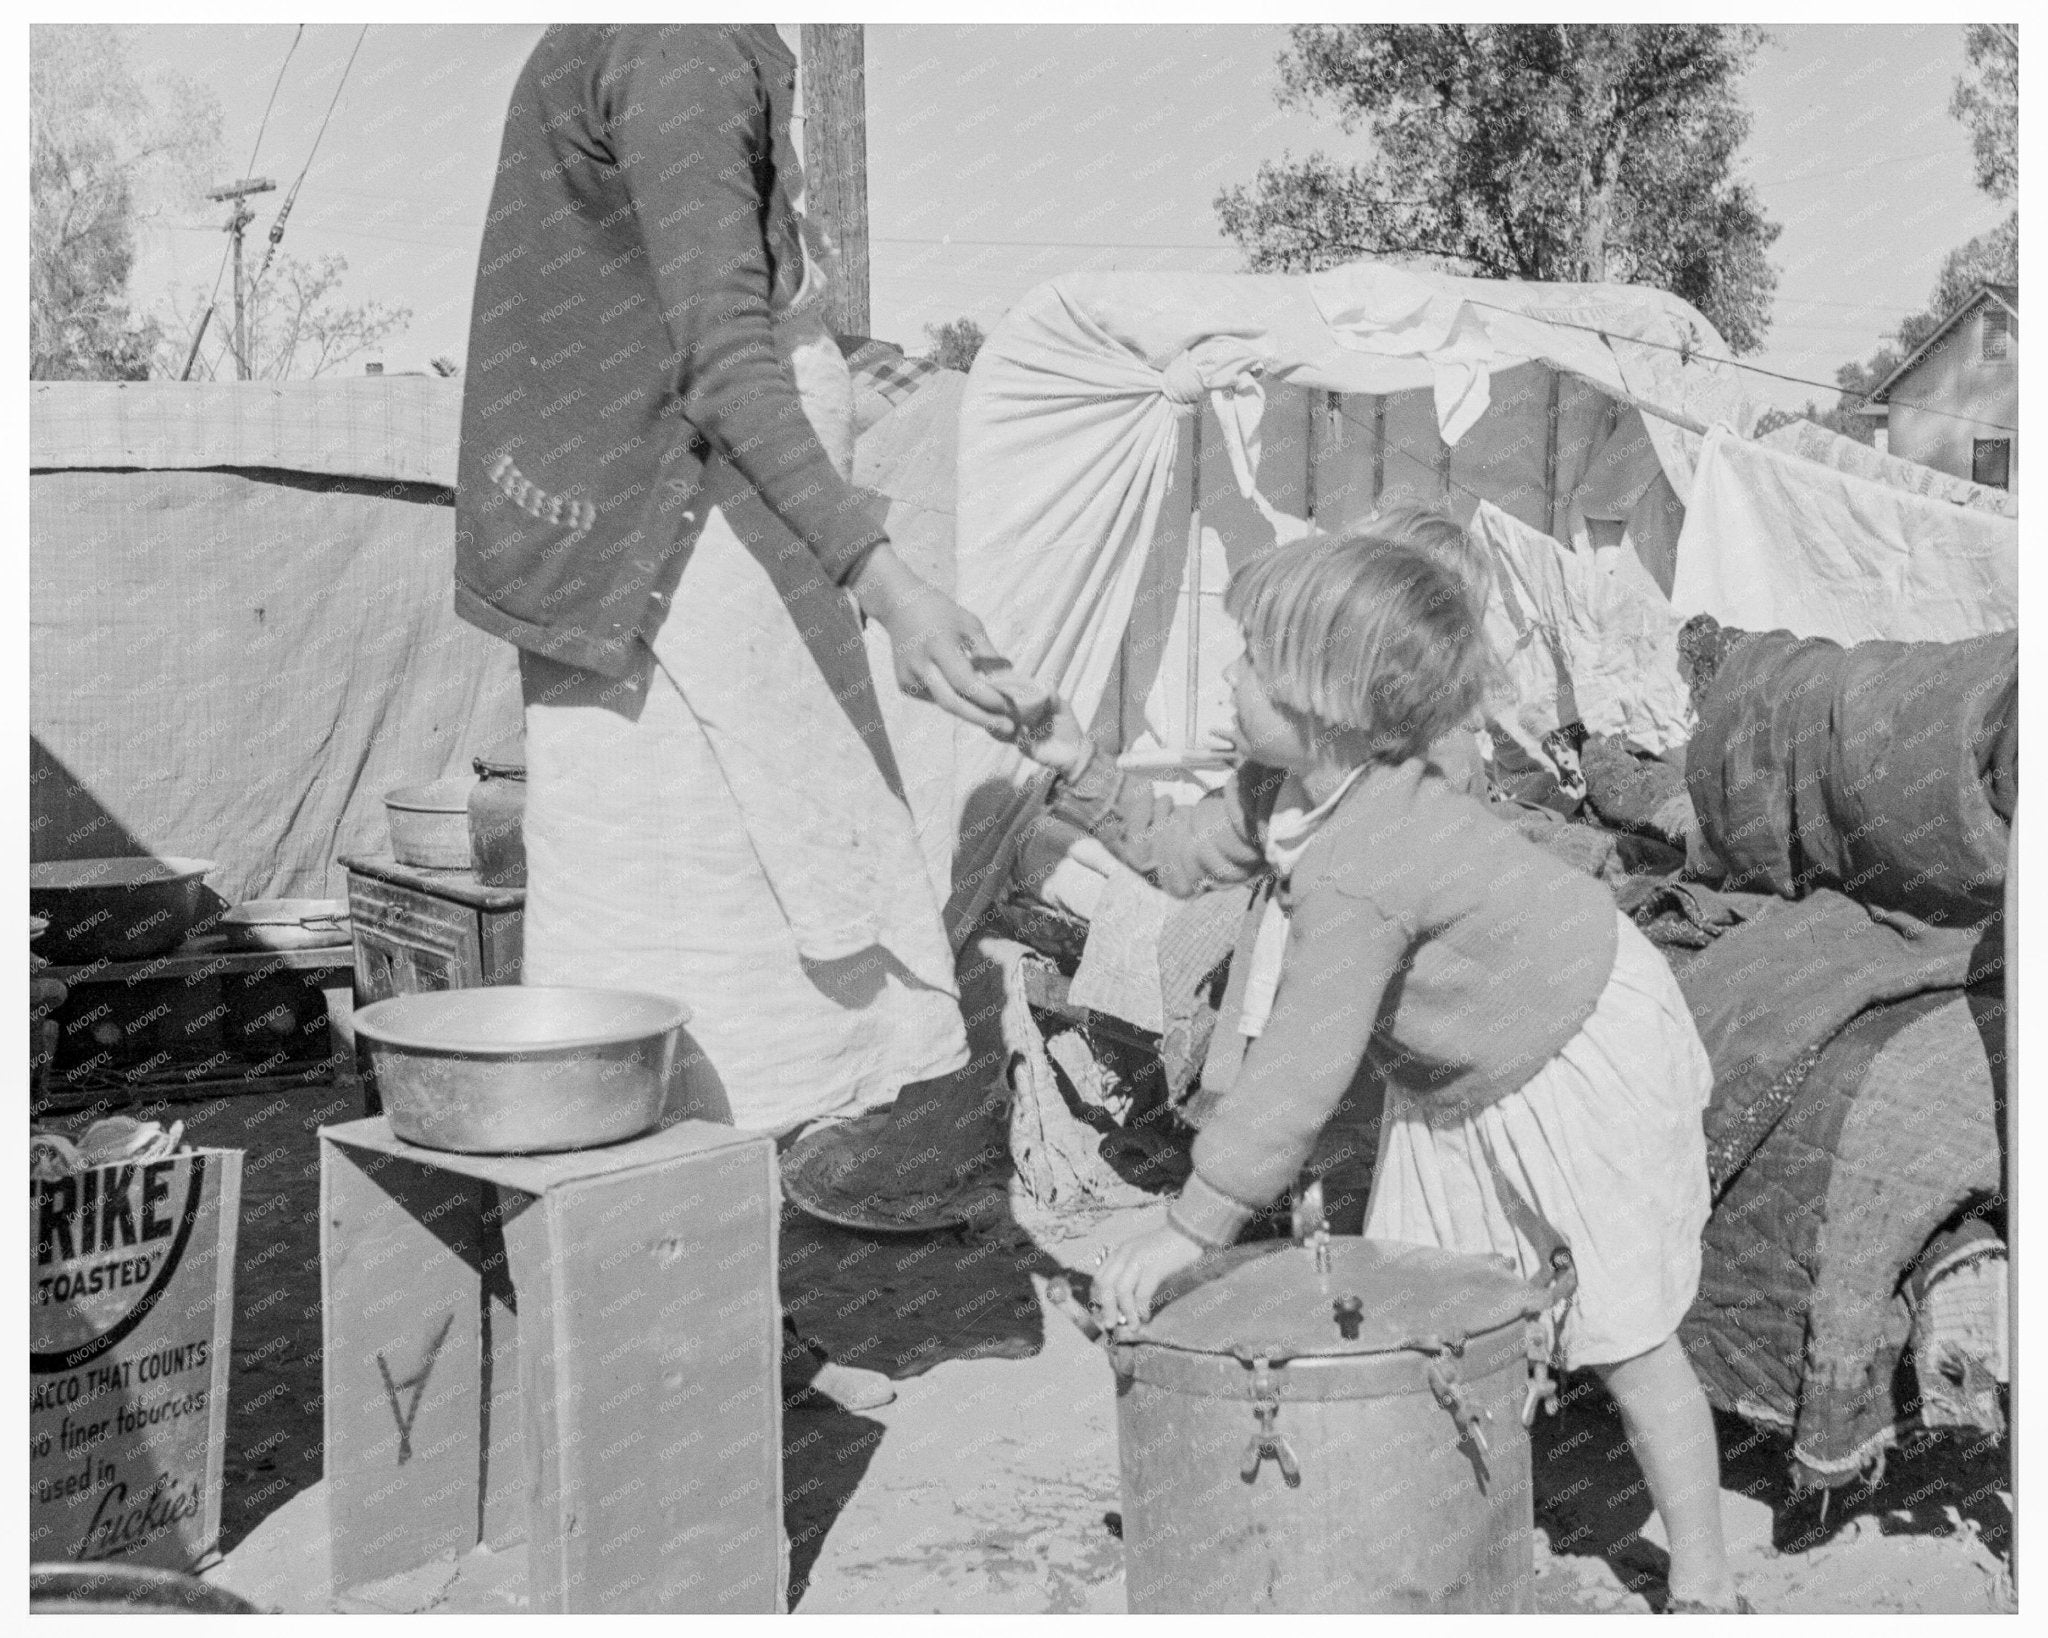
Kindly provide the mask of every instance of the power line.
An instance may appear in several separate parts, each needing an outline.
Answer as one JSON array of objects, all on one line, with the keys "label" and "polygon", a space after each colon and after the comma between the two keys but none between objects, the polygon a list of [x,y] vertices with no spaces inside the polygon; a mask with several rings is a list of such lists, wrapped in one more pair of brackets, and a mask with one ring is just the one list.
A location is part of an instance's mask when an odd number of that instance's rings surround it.
[{"label": "power line", "polygon": [[1226,243],[1199,244],[1017,239],[979,239],[953,235],[931,236],[893,236],[873,235],[870,242],[881,243],[1023,248],[1079,248],[1121,250],[1189,250],[1221,252],[1237,252],[1241,247]]},{"label": "power line", "polygon": [[1870,169],[1882,164],[1947,157],[1951,150],[1924,150],[1908,153],[1873,156],[1849,166],[1809,171],[1771,179],[1745,178],[1754,185],[1761,187],[1778,187],[1804,181],[1836,177]]},{"label": "power line", "polygon": [[286,223],[300,188],[308,173],[324,134],[369,27],[364,24],[341,74],[327,110],[313,140],[305,164],[287,192],[269,234],[269,242],[262,265],[258,269],[252,289],[259,285],[267,270],[283,235]]},{"label": "power line", "polygon": [[[1444,485],[1456,490],[1477,502],[1485,502],[1490,498],[1461,483],[1451,476],[1447,462],[1430,463],[1399,443],[1386,441],[1382,436],[1378,446],[1382,451],[1389,450],[1406,458]],[[1367,427],[1373,425],[1343,408],[1340,403],[1338,411],[1340,418],[1356,426]]]},{"label": "power line", "polygon": [[[303,34],[305,25],[300,23],[275,78],[252,147],[250,158],[242,173],[245,177],[254,175],[254,166],[274,103],[290,61]],[[214,285],[202,313],[209,315],[217,299],[221,279],[224,275],[232,249],[232,244],[224,249]],[[209,379],[213,372],[209,364]]]},{"label": "power line", "polygon": [[1777,303],[1788,305],[1831,307],[1859,311],[1906,313],[1914,310],[1910,304],[1892,303],[1848,302],[1818,298],[1781,297],[1773,297]]},{"label": "power line", "polygon": [[[336,236],[367,237],[438,249],[463,250],[474,247],[473,239],[451,240],[435,240],[342,224],[338,225],[329,220],[327,230]],[[206,225],[173,223],[164,225],[171,231],[210,232],[216,230]]]}]

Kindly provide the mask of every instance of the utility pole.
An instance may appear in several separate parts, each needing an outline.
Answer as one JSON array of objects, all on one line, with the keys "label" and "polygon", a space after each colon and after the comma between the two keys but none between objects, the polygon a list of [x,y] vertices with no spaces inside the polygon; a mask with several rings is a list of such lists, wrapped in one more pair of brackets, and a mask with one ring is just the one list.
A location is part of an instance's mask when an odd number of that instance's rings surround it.
[{"label": "utility pole", "polygon": [[231,215],[223,230],[232,235],[234,271],[234,314],[232,344],[235,355],[238,380],[249,380],[244,302],[243,247],[245,228],[256,219],[246,205],[247,195],[275,190],[276,184],[271,179],[258,177],[245,179],[210,192],[208,197],[214,201],[232,202]]},{"label": "utility pole", "polygon": [[864,30],[859,24],[805,24],[801,26],[800,57],[804,111],[803,159],[806,212],[827,230],[840,252],[839,276],[828,295],[828,322],[838,335],[867,335],[870,327],[869,262],[864,83]]}]

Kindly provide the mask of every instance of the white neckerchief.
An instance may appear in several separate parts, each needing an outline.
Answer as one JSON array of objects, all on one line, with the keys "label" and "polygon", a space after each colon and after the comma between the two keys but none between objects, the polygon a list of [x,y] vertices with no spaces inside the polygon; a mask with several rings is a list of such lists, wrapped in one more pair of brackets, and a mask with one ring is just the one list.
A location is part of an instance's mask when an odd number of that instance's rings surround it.
[{"label": "white neckerchief", "polygon": [[[1352,770],[1328,798],[1312,807],[1307,805],[1307,790],[1298,776],[1289,774],[1281,789],[1263,841],[1263,851],[1281,884],[1285,884],[1316,833],[1366,769],[1363,765]],[[1277,989],[1290,921],[1276,894],[1268,899],[1251,956],[1237,1030],[1248,1038],[1257,1038],[1267,1021]]]}]

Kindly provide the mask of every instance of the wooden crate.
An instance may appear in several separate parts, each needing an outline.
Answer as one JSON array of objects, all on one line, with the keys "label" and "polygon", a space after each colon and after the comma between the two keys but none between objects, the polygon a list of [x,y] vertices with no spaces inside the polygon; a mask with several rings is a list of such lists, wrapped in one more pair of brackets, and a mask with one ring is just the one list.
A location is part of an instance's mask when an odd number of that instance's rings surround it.
[{"label": "wooden crate", "polygon": [[778,1613],[783,1607],[777,1213],[772,1140],[728,1127],[689,1121],[631,1143],[555,1156],[492,1157],[437,1153],[397,1141],[381,1117],[322,1130],[322,1223],[326,1453],[334,1588],[340,1591],[402,1572],[446,1552],[527,1542],[531,1608],[538,1612]]}]

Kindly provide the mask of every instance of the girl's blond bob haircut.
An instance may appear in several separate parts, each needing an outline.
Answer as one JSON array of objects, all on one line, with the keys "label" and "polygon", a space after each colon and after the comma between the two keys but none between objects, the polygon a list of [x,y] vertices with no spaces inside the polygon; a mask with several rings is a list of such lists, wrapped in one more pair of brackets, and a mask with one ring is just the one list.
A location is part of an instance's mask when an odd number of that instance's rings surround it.
[{"label": "girl's blond bob haircut", "polygon": [[1232,576],[1224,606],[1243,632],[1250,661],[1274,702],[1328,729],[1363,734],[1372,760],[1395,763],[1424,755],[1444,734],[1468,721],[1487,691],[1493,668],[1467,581],[1417,548],[1368,533],[1346,537],[1315,536],[1274,549]]},{"label": "girl's blond bob haircut", "polygon": [[1380,508],[1364,524],[1336,531],[1342,537],[1413,548],[1453,573],[1466,588],[1483,620],[1494,582],[1490,555],[1456,519],[1439,511],[1417,505],[1405,504]]}]

